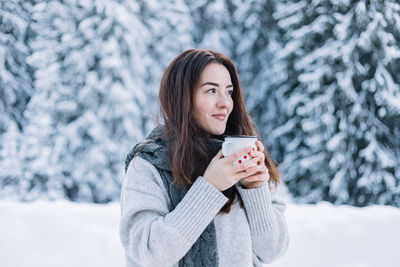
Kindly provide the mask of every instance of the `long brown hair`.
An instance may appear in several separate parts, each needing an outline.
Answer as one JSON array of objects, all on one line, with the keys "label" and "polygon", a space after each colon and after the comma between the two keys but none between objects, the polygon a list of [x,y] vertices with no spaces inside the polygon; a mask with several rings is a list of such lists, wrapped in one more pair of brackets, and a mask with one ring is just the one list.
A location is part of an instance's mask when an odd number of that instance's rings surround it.
[{"label": "long brown hair", "polygon": [[[226,129],[224,135],[257,135],[248,112],[242,94],[238,74],[235,65],[229,58],[218,52],[210,50],[189,49],[183,52],[176,57],[169,65],[165,71],[160,84],[159,98],[161,106],[161,113],[166,129],[166,134],[168,142],[168,155],[174,180],[181,185],[190,187],[199,175],[203,175],[210,161],[216,155],[214,150],[211,154],[206,142],[211,138],[217,138],[222,139],[222,136],[212,136],[201,129],[193,116],[193,108],[194,94],[202,72],[207,65],[213,63],[223,64],[230,74],[234,90],[232,95],[233,103],[233,109],[228,119]],[[268,168],[270,176],[270,182],[275,186],[280,182],[279,173],[273,161],[265,148],[265,163]],[[232,187],[223,193],[230,199],[220,212],[229,212],[232,204],[236,196],[240,197],[235,187]]]}]

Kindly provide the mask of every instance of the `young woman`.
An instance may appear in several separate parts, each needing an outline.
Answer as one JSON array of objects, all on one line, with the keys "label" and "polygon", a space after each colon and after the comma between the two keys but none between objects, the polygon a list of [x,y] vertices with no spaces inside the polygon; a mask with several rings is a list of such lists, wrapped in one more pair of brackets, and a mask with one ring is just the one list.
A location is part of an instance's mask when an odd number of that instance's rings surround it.
[{"label": "young woman", "polygon": [[[257,141],[257,152],[248,147],[224,158],[221,152],[221,145],[224,135],[256,135],[244,102],[236,69],[232,61],[216,51],[191,49],[183,52],[172,61],[165,72],[160,85],[159,97],[164,124],[155,128],[146,140],[136,145],[128,155],[126,162],[126,174],[121,193],[121,212],[120,235],[126,256],[127,266],[254,266],[271,262],[286,251],[288,244],[287,226],[284,215],[285,205],[274,198],[274,193],[279,183],[279,172],[261,142]],[[247,153],[252,159],[242,164],[233,165],[234,161]]]}]

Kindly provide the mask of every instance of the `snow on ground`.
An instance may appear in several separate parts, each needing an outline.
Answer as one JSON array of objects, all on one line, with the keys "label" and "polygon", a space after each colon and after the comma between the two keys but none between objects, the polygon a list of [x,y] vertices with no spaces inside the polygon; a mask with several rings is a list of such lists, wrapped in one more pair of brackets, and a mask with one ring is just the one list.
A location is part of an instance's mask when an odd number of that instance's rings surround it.
[{"label": "snow on ground", "polygon": [[[113,203],[108,205],[80,204],[64,201],[48,202],[23,203],[0,201],[0,266],[5,267],[97,267],[124,266],[124,257],[118,234],[119,212],[119,203]],[[278,267],[395,267],[400,266],[400,209],[386,206],[373,206],[365,208],[359,208],[348,206],[336,206],[326,203],[321,203],[316,205],[300,205],[290,204],[286,214],[289,226],[290,246],[285,256],[269,266]]]}]

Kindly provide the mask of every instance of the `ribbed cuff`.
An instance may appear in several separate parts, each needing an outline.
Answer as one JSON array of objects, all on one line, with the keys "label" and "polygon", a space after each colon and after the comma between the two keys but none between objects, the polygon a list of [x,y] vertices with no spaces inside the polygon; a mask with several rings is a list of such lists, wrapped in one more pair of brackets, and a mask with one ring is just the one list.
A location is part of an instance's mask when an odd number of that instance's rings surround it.
[{"label": "ribbed cuff", "polygon": [[209,224],[222,207],[224,206],[228,199],[218,190],[211,184],[202,177],[198,177],[185,196],[175,209],[165,217],[165,222],[175,228],[190,242],[194,243]]},{"label": "ribbed cuff", "polygon": [[269,188],[267,184],[263,186],[251,189],[245,189],[239,183],[236,185],[241,196],[245,207],[247,216],[249,223],[251,229],[254,234],[261,234],[267,231],[272,231],[273,224],[272,221],[273,211],[271,199],[271,194]]}]

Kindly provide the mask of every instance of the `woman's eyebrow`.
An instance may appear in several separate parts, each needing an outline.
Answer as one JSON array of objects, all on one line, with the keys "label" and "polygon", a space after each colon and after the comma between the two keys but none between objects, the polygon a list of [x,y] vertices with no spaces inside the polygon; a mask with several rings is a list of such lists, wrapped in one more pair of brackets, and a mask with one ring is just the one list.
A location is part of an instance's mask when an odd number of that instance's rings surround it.
[{"label": "woman's eyebrow", "polygon": [[[218,87],[221,86],[219,84],[211,82],[205,82],[207,83],[203,83],[200,87],[204,86],[205,85],[210,85]],[[231,85],[229,85],[225,88],[228,88],[233,87],[232,83]]]}]

